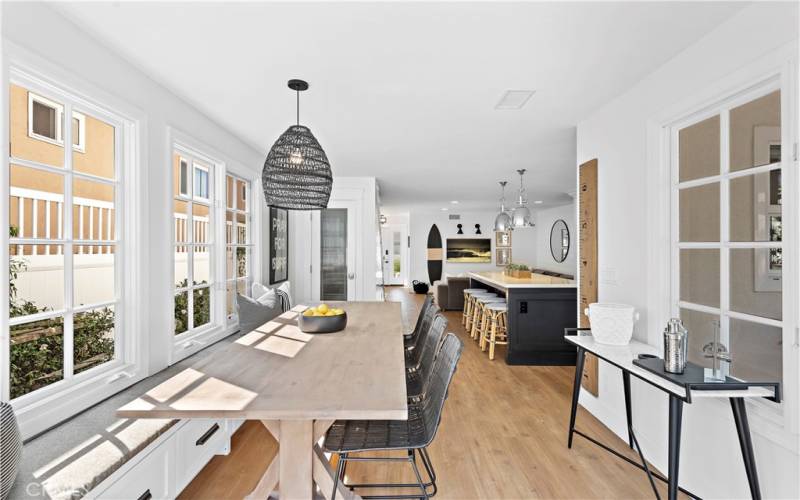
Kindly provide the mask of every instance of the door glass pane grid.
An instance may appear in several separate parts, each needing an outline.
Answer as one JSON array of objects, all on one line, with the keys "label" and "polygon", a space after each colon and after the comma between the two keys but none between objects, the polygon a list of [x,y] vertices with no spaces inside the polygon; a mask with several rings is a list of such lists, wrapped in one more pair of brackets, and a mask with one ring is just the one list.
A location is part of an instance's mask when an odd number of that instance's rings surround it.
[{"label": "door glass pane grid", "polygon": [[[744,115],[722,110],[723,119],[720,134],[730,133],[729,155],[722,156],[718,176],[708,161],[702,162],[707,179],[686,175],[686,169],[679,169],[676,199],[678,206],[677,242],[678,254],[678,311],[690,331],[689,360],[704,366],[711,366],[706,355],[711,352],[715,338],[732,354],[731,375],[750,380],[782,380],[782,249],[782,195],[779,120],[777,133],[773,130],[768,134],[755,130],[749,138],[734,121]],[[757,99],[739,107],[753,111],[750,103],[771,101],[773,111],[776,97],[774,92],[769,99]],[[742,161],[741,139],[745,141],[752,161]],[[679,164],[688,158],[680,148]],[[751,175],[739,171],[754,168]],[[719,141],[712,140],[712,147],[719,147]],[[714,155],[705,150],[705,160]],[[759,140],[764,141],[758,154]]]},{"label": "door glass pane grid", "polygon": [[[120,197],[119,183],[118,126],[85,113],[72,111],[72,103],[65,97],[50,102],[49,113],[56,113],[55,142],[42,141],[39,133],[26,134],[27,120],[19,121],[29,103],[17,97],[34,95],[22,86],[11,84],[10,91],[9,207],[9,264],[10,274],[9,315],[13,320],[10,350],[11,371],[10,397],[16,398],[110,361],[120,354],[116,341],[117,331],[113,310],[119,302],[119,291],[115,285],[120,263],[114,254],[119,242],[120,216],[115,209]],[[63,137],[72,134],[72,147],[65,148]],[[25,321],[26,317],[34,315],[48,319]],[[53,132],[44,129],[39,115],[39,132]],[[72,352],[64,352],[64,345],[73,345]]]}]

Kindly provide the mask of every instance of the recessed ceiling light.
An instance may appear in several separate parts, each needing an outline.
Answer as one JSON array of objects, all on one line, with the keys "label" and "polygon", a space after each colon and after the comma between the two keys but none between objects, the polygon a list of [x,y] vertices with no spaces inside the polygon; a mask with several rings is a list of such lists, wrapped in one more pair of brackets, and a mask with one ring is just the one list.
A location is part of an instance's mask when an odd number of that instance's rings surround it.
[{"label": "recessed ceiling light", "polygon": [[459,201],[458,200],[454,200],[449,203],[453,204],[454,204],[454,205],[459,203]]},{"label": "recessed ceiling light", "polygon": [[449,209],[445,207],[441,208],[442,211],[448,211]]},{"label": "recessed ceiling light", "polygon": [[536,200],[535,199],[534,204],[541,204],[544,202],[541,200]]},{"label": "recessed ceiling light", "polygon": [[505,109],[510,110],[521,109],[529,100],[535,92],[535,90],[507,90],[496,105],[494,109]]}]

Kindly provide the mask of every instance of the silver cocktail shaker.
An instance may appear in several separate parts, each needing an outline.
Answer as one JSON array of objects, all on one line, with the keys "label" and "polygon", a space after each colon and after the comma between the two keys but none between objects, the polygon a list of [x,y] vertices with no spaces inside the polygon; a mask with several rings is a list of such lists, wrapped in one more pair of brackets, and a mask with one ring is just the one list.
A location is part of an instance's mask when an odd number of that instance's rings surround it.
[{"label": "silver cocktail shaker", "polygon": [[688,344],[688,332],[679,318],[671,318],[664,331],[664,371],[671,373],[680,374],[684,372],[687,360]]}]

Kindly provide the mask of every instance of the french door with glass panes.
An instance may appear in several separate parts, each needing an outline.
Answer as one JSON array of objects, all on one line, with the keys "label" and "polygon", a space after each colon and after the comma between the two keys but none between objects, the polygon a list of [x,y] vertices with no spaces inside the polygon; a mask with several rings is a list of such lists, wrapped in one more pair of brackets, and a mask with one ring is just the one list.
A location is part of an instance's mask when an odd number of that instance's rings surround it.
[{"label": "french door with glass panes", "polygon": [[786,169],[791,163],[791,146],[783,141],[788,118],[779,79],[771,81],[734,97],[673,128],[671,133],[672,195],[672,282],[673,314],[680,316],[689,330],[689,361],[711,367],[711,357],[715,351],[731,358],[728,368],[731,376],[752,381],[782,381],[784,376],[785,314],[794,315],[796,303],[787,311],[785,291],[788,276],[784,274],[787,254],[784,250],[784,235],[798,223],[791,211],[785,210],[784,196],[794,192],[786,189]]},{"label": "french door with glass panes", "polygon": [[124,352],[123,303],[125,286],[121,283],[125,264],[123,254],[125,213],[123,199],[123,150],[126,122],[111,112],[12,71],[9,93],[9,138],[8,177],[3,180],[9,196],[8,245],[9,260],[8,343],[3,345],[3,400],[16,400],[17,411],[34,398],[48,395],[86,380],[126,361]]}]

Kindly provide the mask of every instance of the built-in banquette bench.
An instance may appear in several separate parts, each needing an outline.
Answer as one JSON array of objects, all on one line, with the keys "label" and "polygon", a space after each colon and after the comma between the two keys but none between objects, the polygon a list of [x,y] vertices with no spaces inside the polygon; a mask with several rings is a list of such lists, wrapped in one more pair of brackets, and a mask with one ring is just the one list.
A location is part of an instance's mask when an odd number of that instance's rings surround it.
[{"label": "built-in banquette bench", "polygon": [[30,499],[75,500],[79,499],[140,500],[174,498],[181,492],[214,455],[230,452],[230,438],[241,424],[241,420],[211,419],[173,420],[167,419],[120,419],[115,416],[117,409],[176,374],[190,367],[260,325],[281,314],[280,304],[263,306],[248,298],[237,296],[240,332],[229,337],[136,384],[24,444],[19,473],[9,497],[13,499]]},{"label": "built-in banquette bench", "polygon": [[116,409],[232,341],[240,335],[234,335],[142,381],[24,444],[19,474],[10,495],[11,499],[122,499],[175,498],[215,454],[228,454],[230,447],[230,438],[242,421],[220,420],[118,419],[115,415]]}]

